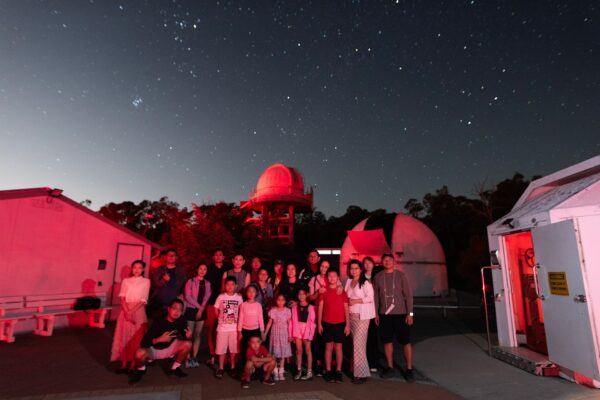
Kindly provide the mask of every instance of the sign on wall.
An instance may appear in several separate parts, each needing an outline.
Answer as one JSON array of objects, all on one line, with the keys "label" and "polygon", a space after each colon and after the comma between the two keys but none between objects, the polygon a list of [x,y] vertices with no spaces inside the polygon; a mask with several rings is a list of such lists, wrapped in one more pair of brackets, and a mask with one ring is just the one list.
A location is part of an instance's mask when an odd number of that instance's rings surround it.
[{"label": "sign on wall", "polygon": [[566,272],[548,272],[548,280],[551,294],[554,295],[564,296],[568,296],[569,294]]}]

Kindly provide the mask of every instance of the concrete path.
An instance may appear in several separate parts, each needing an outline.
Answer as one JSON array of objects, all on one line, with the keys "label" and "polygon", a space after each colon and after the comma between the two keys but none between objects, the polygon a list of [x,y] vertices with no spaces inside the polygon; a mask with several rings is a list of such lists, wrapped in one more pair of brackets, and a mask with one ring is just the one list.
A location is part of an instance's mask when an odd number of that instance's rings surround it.
[{"label": "concrete path", "polygon": [[415,346],[414,353],[415,367],[424,375],[439,385],[467,399],[504,399],[539,400],[565,399],[574,400],[600,399],[600,390],[592,389],[558,378],[542,377],[536,376],[488,356],[486,352],[486,343],[482,336],[477,334],[460,334],[429,338],[420,342]]}]

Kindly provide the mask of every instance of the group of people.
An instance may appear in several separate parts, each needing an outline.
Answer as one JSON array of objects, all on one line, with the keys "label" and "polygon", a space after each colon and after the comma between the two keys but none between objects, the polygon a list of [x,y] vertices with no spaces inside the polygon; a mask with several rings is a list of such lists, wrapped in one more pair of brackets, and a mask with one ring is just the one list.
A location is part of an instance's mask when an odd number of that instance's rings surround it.
[{"label": "group of people", "polygon": [[[162,359],[172,359],[168,374],[177,377],[186,377],[183,368],[199,368],[198,356],[202,334],[205,329],[209,353],[206,363],[214,368],[216,379],[223,379],[226,368],[232,377],[240,377],[243,388],[248,388],[253,377],[268,385],[285,380],[286,368],[292,370],[293,380],[309,380],[316,376],[323,376],[326,381],[341,383],[344,343],[351,343],[350,369],[353,383],[362,384],[373,373],[379,372],[384,379],[394,376],[393,351],[394,338],[403,346],[407,367],[405,376],[408,382],[414,381],[410,328],[413,323],[413,300],[411,288],[405,275],[396,268],[393,254],[383,254],[381,258],[382,267],[376,267],[372,257],[347,262],[347,278],[342,282],[338,269],[334,268],[314,250],[308,254],[306,267],[300,270],[294,263],[285,264],[280,260],[275,261],[272,269],[265,268],[258,257],[251,259],[249,268],[245,268],[246,260],[239,254],[233,257],[231,266],[226,265],[223,251],[214,252],[212,264],[198,263],[191,278],[187,278],[184,268],[177,264],[177,251],[169,248],[164,255],[164,263],[150,272],[150,279],[144,277],[145,263],[139,259],[131,264],[131,276],[122,281],[119,294],[121,309],[116,326],[111,359],[122,363],[116,373],[129,374],[130,383],[140,382],[145,373],[147,364]],[[382,369],[379,365],[379,340],[383,343],[386,364]]]}]

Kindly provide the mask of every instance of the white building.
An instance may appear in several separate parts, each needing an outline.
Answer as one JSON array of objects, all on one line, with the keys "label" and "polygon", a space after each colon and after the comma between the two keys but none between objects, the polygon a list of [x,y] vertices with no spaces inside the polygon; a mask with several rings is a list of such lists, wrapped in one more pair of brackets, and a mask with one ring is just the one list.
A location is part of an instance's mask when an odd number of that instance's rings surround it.
[{"label": "white building", "polygon": [[[117,296],[121,279],[129,275],[129,266],[133,260],[142,259],[148,263],[153,248],[159,248],[156,244],[64,196],[60,190],[45,188],[0,191],[0,254],[2,258],[0,265],[0,297],[7,299],[13,296],[17,298],[27,296],[53,296],[67,294],[84,295],[97,295],[106,299],[106,305],[118,304]],[[18,330],[31,329],[31,324],[19,323]],[[55,326],[64,325],[68,320],[65,315]]]},{"label": "white building", "polygon": [[600,155],[532,182],[509,214],[488,227],[488,238],[493,264],[500,266],[492,271],[498,337],[501,352],[538,360],[545,358],[560,367],[561,373],[583,383],[597,387],[600,380],[600,344],[598,335],[600,331]]}]

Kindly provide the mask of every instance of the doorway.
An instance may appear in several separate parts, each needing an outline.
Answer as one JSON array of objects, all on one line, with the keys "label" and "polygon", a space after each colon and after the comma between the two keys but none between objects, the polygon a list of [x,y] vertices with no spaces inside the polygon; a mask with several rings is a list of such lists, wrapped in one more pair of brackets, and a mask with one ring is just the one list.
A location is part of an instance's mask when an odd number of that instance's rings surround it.
[{"label": "doorway", "polygon": [[512,234],[504,237],[512,296],[513,312],[517,337],[520,345],[524,345],[532,350],[544,354],[548,354],[542,306],[535,284],[536,263],[531,232],[527,231]]}]

